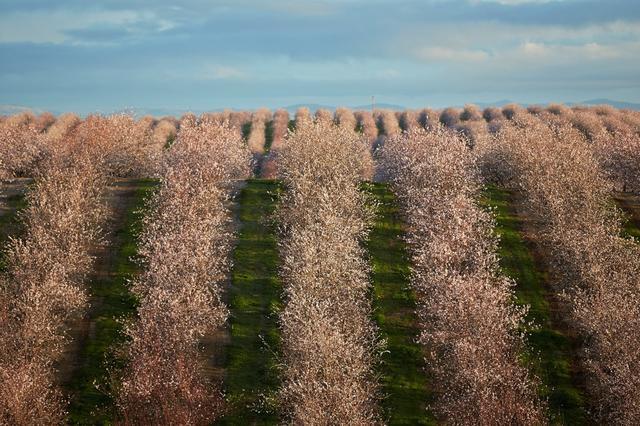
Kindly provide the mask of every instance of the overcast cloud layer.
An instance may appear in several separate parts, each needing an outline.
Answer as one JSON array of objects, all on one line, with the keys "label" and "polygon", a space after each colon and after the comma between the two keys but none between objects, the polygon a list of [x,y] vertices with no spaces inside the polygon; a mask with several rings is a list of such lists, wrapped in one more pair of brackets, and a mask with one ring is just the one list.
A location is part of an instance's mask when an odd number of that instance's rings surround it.
[{"label": "overcast cloud layer", "polygon": [[360,105],[376,94],[378,101],[414,107],[497,101],[506,98],[521,102],[577,101],[603,97],[640,103],[640,1],[636,0],[342,0],[233,0],[211,1],[126,0],[102,1],[70,0],[3,0],[0,4],[0,104],[14,104],[55,110],[108,111],[130,107],[207,110],[225,107],[241,108],[274,107],[306,102],[336,105]]}]

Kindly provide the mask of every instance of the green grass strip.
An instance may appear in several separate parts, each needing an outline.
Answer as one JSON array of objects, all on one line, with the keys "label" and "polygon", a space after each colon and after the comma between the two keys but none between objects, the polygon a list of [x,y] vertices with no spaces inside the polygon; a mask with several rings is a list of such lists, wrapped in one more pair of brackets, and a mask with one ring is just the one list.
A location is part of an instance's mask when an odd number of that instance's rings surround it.
[{"label": "green grass strip", "polygon": [[264,153],[265,155],[269,153],[270,152],[274,137],[273,120],[268,120],[265,124],[265,140]]},{"label": "green grass strip", "polygon": [[280,381],[277,369],[277,354],[279,343],[278,314],[281,308],[281,286],[278,275],[279,261],[275,226],[268,219],[275,210],[280,188],[279,182],[272,180],[249,179],[239,195],[237,208],[240,225],[233,261],[232,283],[229,292],[230,322],[230,343],[228,347],[226,363],[225,388],[229,412],[217,424],[232,425],[261,424],[275,424],[279,421],[275,398]]},{"label": "green grass strip", "polygon": [[571,362],[571,341],[553,326],[548,294],[545,285],[546,277],[536,266],[532,252],[525,242],[521,234],[522,220],[515,214],[512,195],[509,191],[492,186],[485,189],[482,205],[493,208],[496,215],[497,225],[495,229],[500,238],[499,254],[502,272],[516,281],[515,295],[517,304],[527,304],[531,307],[527,320],[534,322],[537,327],[525,329],[530,352],[524,355],[526,361],[530,362],[534,372],[542,381],[540,395],[548,401],[550,417],[550,421],[554,424],[573,425],[586,423],[585,403],[581,390],[575,386],[576,378],[572,375]]},{"label": "green grass strip", "polygon": [[273,120],[268,120],[265,124],[265,140],[264,151],[262,154],[254,155],[255,162],[254,167],[254,176],[261,177],[264,164],[271,149],[274,134],[273,129]]},{"label": "green grass strip", "polygon": [[624,218],[622,234],[625,237],[633,237],[638,242],[640,242],[640,206],[638,197],[627,194],[617,194],[614,199],[618,207],[624,212],[625,218]]},{"label": "green grass strip", "polygon": [[119,359],[114,350],[124,343],[125,338],[120,320],[134,315],[137,307],[137,300],[129,290],[129,280],[139,271],[134,259],[137,254],[137,238],[140,233],[145,201],[158,186],[158,180],[138,180],[132,183],[136,188],[133,198],[127,208],[125,220],[116,225],[115,236],[116,246],[111,248],[116,252],[112,272],[107,277],[91,282],[91,292],[93,297],[99,300],[90,313],[93,323],[80,355],[81,363],[67,387],[72,396],[68,419],[70,424],[94,425],[98,424],[105,425],[111,424],[116,417],[116,412],[112,395],[113,385],[110,371],[122,368],[123,360]]},{"label": "green grass strip", "polygon": [[624,236],[628,237],[632,237],[637,241],[635,242],[640,242],[640,225],[636,225],[636,222],[632,220],[628,220],[626,221],[625,221],[623,230]]},{"label": "green grass strip", "polygon": [[10,236],[15,236],[15,233],[20,229],[19,212],[25,208],[26,208],[27,204],[24,194],[16,194],[6,198],[6,206],[7,212],[1,215],[0,216],[0,272],[4,272],[6,269],[4,258],[4,250]]},{"label": "green grass strip", "polygon": [[252,128],[252,124],[250,120],[249,122],[243,123],[241,126],[241,133],[242,137],[246,142],[248,139]]},{"label": "green grass strip", "polygon": [[415,310],[415,300],[410,285],[410,263],[403,237],[403,226],[393,192],[383,183],[365,183],[362,188],[379,205],[374,226],[370,233],[366,244],[372,268],[373,300],[374,315],[382,338],[387,341],[386,350],[383,354],[379,368],[380,381],[384,397],[382,404],[384,419],[388,425],[418,425],[435,424],[435,419],[426,407],[432,400],[424,367],[424,360],[420,345],[416,341],[419,332]]}]

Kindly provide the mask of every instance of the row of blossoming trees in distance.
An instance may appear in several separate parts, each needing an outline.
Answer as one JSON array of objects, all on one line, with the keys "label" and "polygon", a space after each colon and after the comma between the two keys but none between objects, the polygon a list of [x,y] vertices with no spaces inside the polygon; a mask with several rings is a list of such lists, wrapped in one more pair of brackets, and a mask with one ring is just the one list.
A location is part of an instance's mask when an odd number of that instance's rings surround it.
[{"label": "row of blossoming trees in distance", "polygon": [[[634,425],[640,417],[638,281],[638,245],[618,236],[621,218],[609,202],[613,190],[640,191],[640,115],[608,108],[529,107],[479,108],[469,105],[463,109],[357,112],[342,108],[335,112],[298,110],[291,124],[287,111],[226,112],[161,119],[64,115],[60,117],[23,114],[0,120],[0,179],[27,175],[36,178],[23,217],[25,235],[9,244],[0,291],[0,337],[4,350],[0,355],[0,422],[19,424],[62,422],[66,402],[55,382],[55,366],[67,341],[67,322],[87,310],[86,278],[92,268],[91,246],[99,240],[106,213],[103,191],[113,177],[161,177],[161,188],[150,202],[140,242],[142,272],[131,288],[141,301],[137,319],[128,325],[127,367],[121,374],[117,399],[124,422],[206,424],[224,412],[219,386],[204,375],[199,343],[205,334],[223,326],[228,316],[223,300],[233,238],[229,202],[237,181],[251,176],[251,157],[262,164],[261,176],[282,178],[286,190],[278,213],[285,307],[281,314],[283,384],[279,394],[284,416],[294,423],[329,423],[346,419],[359,424],[381,422],[377,406],[380,397],[374,372],[381,347],[371,316],[367,261],[361,247],[373,217],[357,184],[373,177],[372,151],[380,160],[380,170],[399,197],[407,221],[413,266],[412,280],[427,363],[437,397],[433,407],[441,420],[457,423],[545,423],[545,403],[536,397],[537,380],[518,359],[526,348],[518,331],[526,312],[513,304],[512,283],[499,273],[493,218],[476,205],[482,179],[521,191],[536,224],[566,321],[580,337],[581,359],[594,417],[599,421]],[[265,129],[271,129],[271,146],[266,145]]]}]

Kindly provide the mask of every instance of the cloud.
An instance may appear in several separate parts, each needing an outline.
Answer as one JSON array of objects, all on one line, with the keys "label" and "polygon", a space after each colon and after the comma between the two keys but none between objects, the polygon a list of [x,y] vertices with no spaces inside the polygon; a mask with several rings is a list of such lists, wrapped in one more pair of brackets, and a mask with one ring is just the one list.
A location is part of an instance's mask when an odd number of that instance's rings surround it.
[{"label": "cloud", "polygon": [[95,40],[115,42],[127,35],[132,36],[166,31],[175,27],[175,23],[167,19],[158,17],[154,12],[130,10],[65,10],[25,12],[21,11],[0,15],[0,43],[49,43],[58,44],[67,42],[72,43],[80,41],[90,42]]},{"label": "cloud", "polygon": [[490,100],[507,97],[513,99],[613,97],[616,92],[628,100],[640,101],[640,82],[636,74],[640,64],[640,2],[636,0],[571,0],[559,1],[477,0],[220,0],[185,0],[178,3],[168,0],[116,0],[87,2],[83,0],[3,0],[0,4],[0,103],[20,104],[28,100],[39,106],[46,100],[61,109],[89,108],[93,103],[165,105],[180,103],[213,107],[259,105],[270,99],[306,100],[361,99],[357,102],[342,101],[338,103],[363,103],[371,93],[392,101],[411,98],[409,105],[425,105],[436,99],[444,103]]},{"label": "cloud", "polygon": [[426,61],[464,62],[481,62],[486,60],[490,57],[487,52],[480,50],[460,49],[456,49],[438,46],[432,47],[424,47],[416,49],[415,56],[420,59]]},{"label": "cloud", "polygon": [[623,45],[608,46],[593,42],[580,45],[550,45],[542,43],[526,42],[519,47],[516,51],[524,58],[534,61],[544,60],[550,62],[557,62],[561,61],[566,62],[576,62],[606,60],[611,60],[623,57],[630,54],[634,51],[633,46]]},{"label": "cloud", "polygon": [[614,57],[610,52],[625,44],[640,41],[640,23],[619,21],[609,23],[572,27],[553,25],[548,26],[530,25],[526,26],[488,22],[470,23],[465,26],[465,31],[452,32],[449,24],[441,24],[425,28],[401,30],[389,41],[389,46],[399,46],[395,49],[402,55],[414,55],[419,59],[438,60],[448,62],[481,60],[524,46],[532,56],[539,55],[550,49],[562,49],[564,45],[566,53],[580,53],[580,49],[571,49],[576,46],[586,46],[582,50],[598,57]]},{"label": "cloud", "polygon": [[565,0],[470,0],[470,4],[476,4],[485,2],[488,3],[496,3],[504,5],[509,5],[513,6],[527,4],[543,4],[547,3],[556,2],[567,1]]},{"label": "cloud", "polygon": [[204,79],[218,80],[231,79],[243,79],[249,76],[243,71],[237,68],[229,66],[213,66],[209,72],[204,75]]}]

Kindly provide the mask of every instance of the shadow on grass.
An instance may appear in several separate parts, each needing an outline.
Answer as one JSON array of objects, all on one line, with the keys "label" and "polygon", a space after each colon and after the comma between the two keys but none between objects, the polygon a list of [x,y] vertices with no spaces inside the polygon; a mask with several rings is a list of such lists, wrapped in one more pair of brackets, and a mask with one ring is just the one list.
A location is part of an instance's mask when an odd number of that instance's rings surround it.
[{"label": "shadow on grass", "polygon": [[624,213],[624,220],[622,233],[624,237],[633,237],[636,241],[640,243],[640,196],[626,193],[618,193],[614,195],[614,200],[616,204]]},{"label": "shadow on grass", "polygon": [[485,189],[482,205],[487,208],[493,208],[497,224],[495,231],[500,237],[499,253],[502,272],[517,282],[515,289],[516,303],[531,305],[527,320],[536,324],[536,328],[529,327],[525,330],[529,349],[528,353],[523,354],[524,361],[531,365],[534,373],[541,379],[542,383],[539,394],[548,401],[550,420],[553,424],[573,425],[587,423],[584,398],[580,389],[575,385],[576,379],[572,372],[571,340],[554,327],[551,316],[551,311],[545,282],[547,278],[536,266],[534,257],[521,234],[523,222],[516,214],[513,207],[513,193],[494,186],[489,186]]},{"label": "shadow on grass", "polygon": [[19,219],[19,212],[25,208],[27,204],[24,194],[16,194],[7,197],[5,201],[6,205],[6,212],[0,216],[0,272],[4,272],[6,269],[4,258],[4,252],[10,236],[15,236],[20,233],[21,225]]},{"label": "shadow on grass", "polygon": [[71,395],[68,420],[70,424],[94,425],[99,424],[112,424],[116,416],[116,412],[112,395],[113,387],[111,371],[121,369],[124,364],[114,351],[125,342],[121,319],[130,317],[135,314],[137,303],[136,298],[129,292],[129,280],[134,277],[139,268],[134,260],[137,253],[137,238],[141,230],[141,223],[145,201],[159,185],[157,180],[136,180],[130,184],[136,187],[126,211],[125,219],[116,225],[114,236],[115,246],[111,248],[116,253],[110,273],[93,281],[90,290],[92,297],[98,301],[90,312],[90,329],[80,355],[80,365],[67,387]]},{"label": "shadow on grass", "polygon": [[227,352],[225,382],[225,390],[229,412],[216,424],[227,425],[275,424],[279,421],[275,398],[279,383],[277,367],[277,354],[280,338],[277,324],[280,308],[281,287],[278,275],[279,261],[275,226],[269,220],[276,207],[280,186],[276,180],[250,179],[240,193],[237,201],[238,215],[240,226],[233,258],[232,284],[229,291],[230,323],[230,342]]},{"label": "shadow on grass", "polygon": [[379,328],[381,337],[387,341],[387,346],[378,369],[384,399],[382,405],[384,420],[388,425],[416,425],[435,424],[435,420],[426,406],[433,401],[424,367],[424,359],[420,345],[416,341],[419,332],[415,310],[415,301],[410,285],[410,264],[403,238],[404,227],[392,191],[383,183],[365,183],[362,188],[378,205],[376,220],[366,245],[372,269],[371,278],[373,286],[373,304],[375,320]]}]

